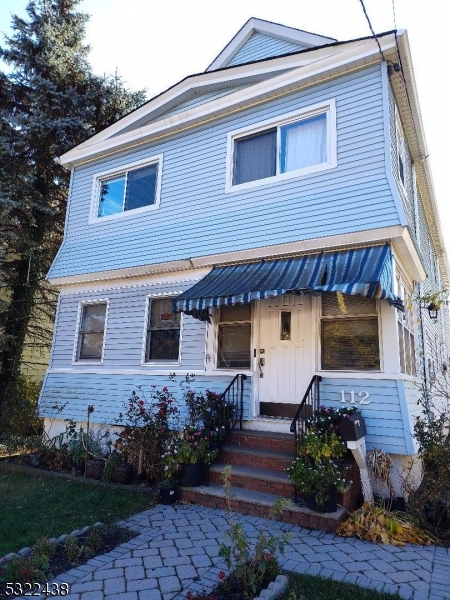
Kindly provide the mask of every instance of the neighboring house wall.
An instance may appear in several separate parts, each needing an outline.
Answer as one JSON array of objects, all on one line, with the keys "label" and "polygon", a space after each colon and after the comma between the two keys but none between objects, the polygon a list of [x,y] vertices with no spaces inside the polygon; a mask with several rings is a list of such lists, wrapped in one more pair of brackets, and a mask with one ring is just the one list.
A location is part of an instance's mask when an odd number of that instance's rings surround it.
[{"label": "neighboring house wall", "polygon": [[[67,235],[58,257],[49,274],[50,278],[150,264],[221,252],[228,252],[326,236],[366,230],[400,224],[399,216],[386,174],[384,144],[383,100],[381,86],[381,66],[375,66],[270,102],[165,141],[111,156],[103,160],[76,168],[69,208]],[[327,99],[335,99],[337,115],[337,168],[231,193],[225,193],[225,173],[228,132],[319,103]],[[159,154],[164,154],[160,209],[138,215],[127,215],[114,221],[88,225],[92,184],[95,173]]]},{"label": "neighboring house wall", "polygon": [[264,59],[289,53],[298,52],[306,48],[304,46],[287,41],[275,38],[259,33],[254,33],[238,51],[229,62],[227,66],[233,66]]}]

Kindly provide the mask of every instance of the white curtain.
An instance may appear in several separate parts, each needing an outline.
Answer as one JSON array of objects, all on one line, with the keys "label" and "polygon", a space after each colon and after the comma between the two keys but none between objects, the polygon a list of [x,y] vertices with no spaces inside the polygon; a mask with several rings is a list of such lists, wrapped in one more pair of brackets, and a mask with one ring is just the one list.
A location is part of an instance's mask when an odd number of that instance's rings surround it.
[{"label": "white curtain", "polygon": [[301,169],[326,162],[327,158],[327,137],[326,114],[322,114],[317,116],[287,125],[281,127],[280,172],[286,172]]}]

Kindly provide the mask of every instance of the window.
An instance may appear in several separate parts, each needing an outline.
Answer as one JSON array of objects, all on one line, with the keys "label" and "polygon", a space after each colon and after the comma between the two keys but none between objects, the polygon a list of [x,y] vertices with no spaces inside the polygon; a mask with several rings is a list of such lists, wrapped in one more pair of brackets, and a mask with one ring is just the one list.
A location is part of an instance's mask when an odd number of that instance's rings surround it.
[{"label": "window", "polygon": [[150,299],[146,346],[146,353],[145,362],[159,361],[170,362],[179,362],[180,336],[180,313],[173,313],[172,298],[164,298],[162,299]]},{"label": "window", "polygon": [[160,194],[162,157],[154,157],[153,159],[137,162],[118,170],[107,171],[99,174],[94,178],[91,217],[90,222],[97,222],[119,217],[125,214],[133,214],[158,208]]},{"label": "window", "polygon": [[323,370],[344,370],[367,371],[380,370],[380,356],[377,309],[375,300],[354,296],[343,296],[339,298],[337,294],[325,293],[322,297],[321,340],[322,356],[321,365]]},{"label": "window", "polygon": [[279,179],[283,179],[303,175],[336,166],[336,138],[335,105],[333,100],[325,105],[313,107],[306,111],[291,113],[282,119],[268,121],[256,127],[248,128],[229,134],[229,148],[227,184],[227,192],[239,186],[249,187]]},{"label": "window", "polygon": [[239,304],[234,306],[224,306],[220,308],[218,331],[218,349],[217,368],[249,369],[251,365],[251,304]]},{"label": "window", "polygon": [[398,174],[401,184],[405,189],[406,183],[406,175],[405,171],[406,165],[406,143],[402,125],[399,116],[396,111],[396,125],[397,147],[398,170]]},{"label": "window", "polygon": [[416,376],[416,359],[415,348],[414,325],[414,314],[412,296],[407,291],[400,278],[397,278],[397,290],[398,296],[404,301],[405,311],[397,311],[397,321],[399,344],[400,368],[401,372],[412,376]]},{"label": "window", "polygon": [[77,360],[82,361],[88,360],[101,362],[103,355],[103,351],[107,305],[106,302],[99,303],[85,304],[81,306],[80,326],[79,326],[77,350]]}]

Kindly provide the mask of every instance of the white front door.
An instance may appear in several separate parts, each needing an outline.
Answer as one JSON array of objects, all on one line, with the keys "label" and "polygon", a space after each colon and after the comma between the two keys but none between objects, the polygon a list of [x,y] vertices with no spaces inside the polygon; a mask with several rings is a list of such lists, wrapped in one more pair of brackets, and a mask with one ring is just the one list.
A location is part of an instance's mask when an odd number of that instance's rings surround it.
[{"label": "white front door", "polygon": [[260,348],[259,359],[261,376],[259,380],[259,403],[282,403],[294,405],[298,405],[303,397],[313,374],[312,319],[310,296],[286,295],[267,299],[261,302],[260,313]]}]

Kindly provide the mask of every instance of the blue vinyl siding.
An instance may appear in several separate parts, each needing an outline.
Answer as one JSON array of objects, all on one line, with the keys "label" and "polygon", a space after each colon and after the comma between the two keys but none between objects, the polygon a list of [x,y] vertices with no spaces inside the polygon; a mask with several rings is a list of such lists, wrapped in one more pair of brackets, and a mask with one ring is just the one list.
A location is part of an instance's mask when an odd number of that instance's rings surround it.
[{"label": "blue vinyl siding", "polygon": [[359,379],[345,379],[344,375],[342,378],[330,378],[324,377],[320,387],[320,399],[322,404],[338,409],[346,405],[340,403],[341,397],[340,390],[345,389],[347,402],[346,406],[350,406],[350,397],[348,393],[351,389],[355,391],[355,399],[359,402],[358,391],[367,391],[370,395],[368,405],[357,405],[365,420],[367,429],[366,444],[368,450],[374,447],[382,449],[389,453],[405,455],[412,452],[411,439],[411,426],[406,404],[403,400],[405,396],[403,380]]},{"label": "blue vinyl siding", "polygon": [[254,33],[237,52],[227,64],[228,67],[265,59],[303,50],[306,47],[287,41],[283,40],[259,33]]},{"label": "blue vinyl siding", "polygon": [[[71,367],[75,341],[78,310],[79,304],[84,301],[109,300],[109,306],[104,351],[103,368],[128,369],[126,368],[141,369],[144,373],[154,369],[165,369],[169,371],[178,368],[200,370],[204,370],[205,338],[206,324],[186,315],[183,316],[182,331],[182,348],[181,365],[159,365],[141,367],[141,360],[144,336],[146,302],[147,296],[183,291],[191,286],[193,282],[178,284],[174,283],[158,285],[147,285],[124,287],[103,291],[86,292],[81,294],[61,295],[57,320],[55,324],[55,333],[50,368],[66,368]],[[81,361],[80,367],[84,367]]]},{"label": "blue vinyl siding", "polygon": [[[40,399],[40,416],[59,419],[72,419],[79,422],[85,422],[89,405],[94,406],[94,412],[90,419],[94,422],[114,425],[116,420],[133,390],[140,386],[146,398],[150,398],[151,386],[156,385],[159,389],[166,385],[172,394],[182,403],[182,394],[179,383],[185,378],[178,375],[172,383],[166,376],[144,375],[128,375],[72,374],[63,374],[49,373],[45,380]],[[195,381],[190,384],[191,389],[203,393],[207,388],[218,393],[223,392],[232,380],[231,376],[206,376],[196,377]],[[251,378],[247,378],[244,384],[244,417],[249,418],[250,402]],[[64,408],[61,414],[52,408],[56,405]]]},{"label": "blue vinyl siding", "polygon": [[[72,192],[69,203],[68,230],[64,244],[50,273],[51,278],[137,266],[217,253],[242,250],[399,224],[399,218],[386,176],[384,157],[384,133],[380,67],[372,67],[327,83],[285,96],[166,140],[152,145],[136,148],[75,169]],[[225,195],[225,178],[227,133],[331,98],[336,98],[338,159],[338,168]],[[161,153],[164,157],[160,208],[151,212],[88,226],[93,177],[96,173]]]}]

